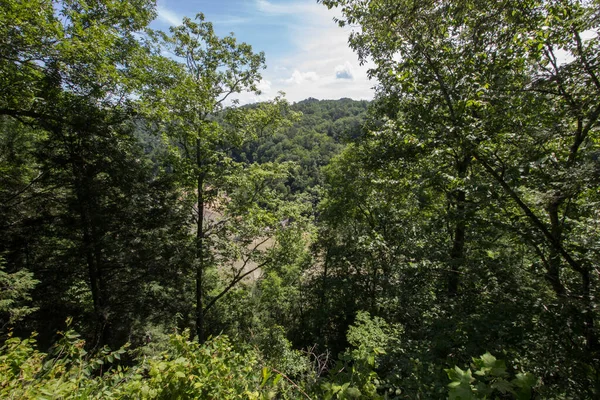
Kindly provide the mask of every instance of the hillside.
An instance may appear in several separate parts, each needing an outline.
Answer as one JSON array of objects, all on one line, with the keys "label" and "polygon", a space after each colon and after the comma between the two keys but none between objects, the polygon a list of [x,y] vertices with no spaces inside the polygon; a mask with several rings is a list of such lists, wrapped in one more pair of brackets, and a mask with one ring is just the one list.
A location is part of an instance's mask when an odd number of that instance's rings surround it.
[{"label": "hillside", "polygon": [[300,120],[294,123],[291,127],[249,143],[233,156],[240,161],[262,163],[291,161],[297,163],[298,167],[294,169],[293,174],[287,184],[294,193],[302,192],[314,186],[323,184],[323,178],[321,168],[329,163],[330,159],[344,148],[345,144],[361,136],[362,132],[362,126],[366,117],[369,102],[349,99],[329,100],[309,99],[291,105],[290,110],[303,113]]}]

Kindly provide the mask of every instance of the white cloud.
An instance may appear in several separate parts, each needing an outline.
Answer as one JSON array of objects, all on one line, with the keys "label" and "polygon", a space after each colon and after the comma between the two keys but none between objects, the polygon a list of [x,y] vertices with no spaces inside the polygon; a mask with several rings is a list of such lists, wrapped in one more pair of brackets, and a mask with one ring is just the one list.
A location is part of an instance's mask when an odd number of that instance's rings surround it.
[{"label": "white cloud", "polygon": [[[235,97],[243,104],[271,99],[280,91],[285,91],[289,101],[298,101],[311,97],[322,99],[335,99],[346,97],[357,99],[372,99],[374,82],[367,79],[367,66],[361,66],[356,55],[348,46],[348,37],[352,28],[341,28],[332,20],[335,15],[339,16],[339,11],[328,9],[323,5],[311,0],[252,0],[246,13],[240,16],[236,14],[221,14],[216,16],[215,25],[255,24],[276,25],[285,30],[282,37],[272,39],[285,41],[286,50],[281,50],[277,53],[267,53],[267,68],[262,74],[264,79],[260,82],[261,95],[245,93]],[[168,3],[159,0],[157,22],[170,25],[180,25],[183,16],[164,5]]]},{"label": "white cloud", "polygon": [[162,6],[158,5],[157,8],[157,19],[160,21],[168,24],[174,26],[181,25],[183,17],[179,15],[173,11],[166,8]]},{"label": "white cloud", "polygon": [[251,19],[235,16],[221,15],[219,16],[215,16],[214,19],[209,20],[216,26],[225,25],[238,25],[245,24],[251,22]]},{"label": "white cloud", "polygon": [[335,75],[336,79],[342,79],[353,80],[354,78],[354,71],[353,73],[354,68],[350,62],[346,61],[343,65],[337,65],[335,68]]},{"label": "white cloud", "polygon": [[291,2],[285,4],[278,4],[271,2],[267,0],[256,0],[256,6],[259,11],[267,14],[280,15],[295,15],[295,14],[311,12],[316,4],[316,2],[301,2],[297,1]]},{"label": "white cloud", "polygon": [[372,99],[375,82],[368,79],[367,72],[369,65],[360,66],[357,56],[348,46],[348,38],[352,28],[341,28],[332,20],[335,15],[339,16],[339,11],[329,10],[324,5],[302,0],[292,0],[283,4],[265,0],[256,0],[257,11],[285,20],[289,35],[292,39],[289,52],[276,58],[269,57],[267,68],[264,76],[273,82],[273,92],[283,89],[290,101],[298,101],[311,97],[322,99],[335,99],[346,97],[357,99]]},{"label": "white cloud", "polygon": [[292,84],[299,85],[306,82],[315,81],[319,81],[319,76],[316,72],[312,71],[304,72],[304,73],[297,70],[294,70],[291,77],[282,81],[287,84]]},{"label": "white cloud", "polygon": [[261,92],[268,93],[271,89],[271,82],[268,80],[263,79],[259,82],[258,87],[258,88]]},{"label": "white cloud", "polygon": [[270,80],[263,79],[258,83],[257,87],[260,92],[260,94],[253,93],[249,92],[243,92],[236,95],[232,97],[230,101],[226,102],[227,105],[231,105],[235,99],[238,103],[238,104],[242,105],[269,100],[275,97],[272,90],[272,84]]},{"label": "white cloud", "polygon": [[599,36],[600,32],[596,31],[592,30],[594,29],[590,29],[580,33],[580,36],[583,41],[587,41],[595,38]]}]

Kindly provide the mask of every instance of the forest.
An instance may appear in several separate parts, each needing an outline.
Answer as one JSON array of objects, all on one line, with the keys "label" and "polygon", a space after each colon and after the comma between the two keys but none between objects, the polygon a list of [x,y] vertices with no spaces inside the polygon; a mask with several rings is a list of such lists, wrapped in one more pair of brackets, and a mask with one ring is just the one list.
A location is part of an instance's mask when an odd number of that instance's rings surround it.
[{"label": "forest", "polygon": [[201,12],[165,32],[149,28],[158,11],[154,0],[2,0],[0,10],[0,399],[600,399],[600,131],[600,0],[319,0],[320,7],[337,8],[339,29],[353,28],[348,43],[368,71],[376,91],[373,101],[308,99],[291,104],[282,94],[268,101],[241,105],[238,94],[258,92],[266,55],[231,35],[219,36]]}]

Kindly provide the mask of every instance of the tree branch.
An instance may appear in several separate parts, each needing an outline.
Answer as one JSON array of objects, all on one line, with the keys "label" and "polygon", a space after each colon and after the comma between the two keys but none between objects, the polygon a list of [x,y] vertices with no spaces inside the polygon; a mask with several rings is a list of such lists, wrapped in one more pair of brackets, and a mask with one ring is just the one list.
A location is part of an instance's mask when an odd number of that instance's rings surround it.
[{"label": "tree branch", "polygon": [[576,271],[582,274],[586,272],[584,268],[575,260],[571,256],[556,239],[551,233],[545,225],[535,214],[522,200],[519,196],[508,184],[478,152],[473,152],[474,156],[484,168],[502,187],[517,204],[526,215],[533,223],[536,228],[545,236],[548,241],[561,255],[570,266]]},{"label": "tree branch", "polygon": [[[236,284],[255,271],[263,267],[268,264],[271,260],[267,260],[241,275],[238,273],[234,279],[230,282],[226,288],[225,288],[207,304],[202,312],[205,315],[209,310],[217,301],[228,293]],[[240,272],[244,269],[242,268]]]}]

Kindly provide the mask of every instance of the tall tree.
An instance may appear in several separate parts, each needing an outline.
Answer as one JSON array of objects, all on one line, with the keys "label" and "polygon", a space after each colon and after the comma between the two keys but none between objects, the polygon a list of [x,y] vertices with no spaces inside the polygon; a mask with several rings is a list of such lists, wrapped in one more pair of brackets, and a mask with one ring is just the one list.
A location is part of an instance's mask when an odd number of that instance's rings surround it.
[{"label": "tall tree", "polygon": [[[382,130],[374,139],[386,138],[388,145],[380,141],[379,154],[388,149],[389,162],[410,158],[411,170],[427,159],[420,176],[428,169],[437,175],[431,182],[448,197],[447,221],[452,225],[451,244],[446,257],[450,271],[447,282],[450,295],[460,290],[458,276],[472,276],[479,261],[467,257],[481,248],[482,221],[498,212],[489,205],[503,209],[502,219],[491,222],[500,228],[505,241],[519,239],[527,244],[534,274],[539,275],[536,265],[542,265],[547,282],[560,309],[572,310],[556,319],[563,322],[559,347],[563,353],[577,353],[585,365],[596,368],[598,345],[593,298],[598,286],[595,275],[596,253],[588,245],[598,236],[589,215],[590,190],[597,184],[596,138],[598,130],[598,18],[596,2],[507,1],[491,4],[481,1],[367,1],[322,1],[330,7],[340,6],[343,14],[340,25],[361,25],[350,37],[350,43],[363,61],[372,60],[376,63],[369,73],[379,81],[378,93],[380,114],[389,120],[389,129]],[[583,388],[588,377],[596,386],[598,381],[589,374],[579,382]],[[571,372],[570,368],[558,372],[564,380]],[[584,343],[584,347],[572,346],[573,337]],[[555,332],[548,326],[545,333],[550,341]]]},{"label": "tall tree", "polygon": [[[184,18],[182,25],[170,28],[170,34],[158,34],[164,46],[171,51],[175,59],[165,65],[162,74],[167,77],[167,89],[163,93],[164,97],[155,96],[161,90],[154,88],[147,92],[148,106],[150,110],[161,110],[165,132],[177,156],[176,167],[184,178],[185,189],[196,194],[195,215],[195,230],[196,332],[200,341],[205,341],[205,315],[222,293],[206,303],[206,273],[214,258],[210,245],[210,236],[233,217],[229,216],[224,220],[215,220],[215,212],[231,193],[223,192],[228,180],[238,168],[231,160],[230,153],[232,149],[239,148],[247,141],[285,124],[289,113],[287,102],[279,98],[256,107],[242,108],[237,107],[236,95],[243,92],[259,93],[260,70],[264,68],[264,53],[253,53],[251,46],[237,42],[233,35],[220,38],[215,34],[212,23],[204,21],[203,14],[198,14],[195,20]],[[246,272],[238,271],[227,288],[233,287]]]},{"label": "tall tree", "polygon": [[[39,292],[53,295],[60,306],[43,308],[45,317],[55,315],[63,321],[67,313],[80,312],[88,307],[87,298],[91,301],[94,344],[101,345],[110,339],[109,327],[115,315],[127,309],[124,293],[125,285],[143,282],[139,277],[148,275],[140,270],[156,264],[131,251],[138,243],[133,237],[148,235],[148,227],[155,223],[161,207],[169,197],[169,185],[156,176],[137,143],[135,116],[135,91],[141,84],[139,70],[146,69],[149,52],[138,38],[155,15],[153,1],[115,2],[78,1],[50,2],[10,2],[1,9],[4,37],[1,52],[2,78],[10,83],[2,93],[0,111],[7,122],[3,125],[3,143],[8,143],[12,133],[36,132],[28,147],[19,149],[32,159],[30,167],[33,171],[21,175],[29,179],[13,188],[3,198],[2,213],[9,215],[19,206],[28,205],[27,213],[23,213],[10,226],[12,244],[3,249],[10,252],[7,261],[14,268],[21,266],[24,259],[42,277]],[[55,331],[56,321],[51,318],[50,331]],[[83,294],[82,286],[88,290],[89,297]],[[149,197],[141,194],[144,190],[152,193]],[[41,11],[32,15],[31,8]]]}]

